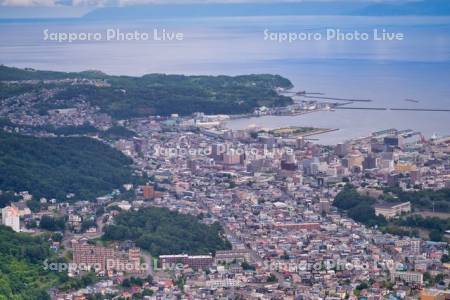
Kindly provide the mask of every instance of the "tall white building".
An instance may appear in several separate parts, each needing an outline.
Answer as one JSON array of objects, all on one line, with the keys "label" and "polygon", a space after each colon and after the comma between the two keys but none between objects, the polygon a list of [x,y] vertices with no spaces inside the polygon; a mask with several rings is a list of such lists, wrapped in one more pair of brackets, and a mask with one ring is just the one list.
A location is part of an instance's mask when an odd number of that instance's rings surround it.
[{"label": "tall white building", "polygon": [[11,227],[14,231],[19,232],[20,232],[20,221],[19,212],[17,208],[15,207],[7,206],[2,209],[2,224],[6,226]]}]

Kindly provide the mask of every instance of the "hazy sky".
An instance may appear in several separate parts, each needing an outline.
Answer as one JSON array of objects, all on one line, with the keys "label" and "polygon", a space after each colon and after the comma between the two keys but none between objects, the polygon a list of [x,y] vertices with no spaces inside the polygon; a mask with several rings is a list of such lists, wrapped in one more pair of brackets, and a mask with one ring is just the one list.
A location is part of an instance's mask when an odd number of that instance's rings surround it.
[{"label": "hazy sky", "polygon": [[369,3],[374,2],[398,2],[421,1],[423,0],[0,0],[0,19],[40,18],[66,18],[81,17],[90,11],[100,7],[105,7],[118,6],[120,7],[132,5],[159,4],[180,4],[203,3],[269,3],[290,2],[294,3],[305,2],[334,2],[338,1],[359,2]]},{"label": "hazy sky", "polygon": [[[44,7],[59,6],[85,6],[89,7],[114,6],[121,6],[141,4],[169,4],[178,3],[182,4],[191,3],[260,3],[289,2],[301,2],[306,0],[0,0],[0,5],[4,6],[23,7],[34,6],[32,7],[40,6]],[[374,2],[401,1],[403,0],[349,0],[356,2],[365,2],[372,1]],[[308,2],[319,1],[336,1],[334,0],[308,0]]]}]

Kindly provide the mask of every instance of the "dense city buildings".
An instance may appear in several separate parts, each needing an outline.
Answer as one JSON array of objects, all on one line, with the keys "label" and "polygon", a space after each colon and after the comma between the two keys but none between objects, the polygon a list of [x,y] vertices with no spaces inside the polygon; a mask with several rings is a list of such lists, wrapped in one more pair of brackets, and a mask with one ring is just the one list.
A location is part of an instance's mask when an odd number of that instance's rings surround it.
[{"label": "dense city buildings", "polygon": [[[120,125],[134,134],[103,141],[132,159],[134,173],[144,179],[136,183],[126,183],[104,196],[72,202],[70,193],[63,199],[37,199],[39,208],[31,210],[24,203],[35,198],[24,192],[17,196],[23,199],[2,210],[2,223],[20,232],[20,222],[32,233],[57,228],[57,220],[64,219],[67,225],[62,241],[52,241],[51,247],[57,252],[71,251],[73,264],[86,267],[73,270],[69,275],[80,278],[90,271],[95,273],[99,281],[86,289],[53,292],[53,299],[88,299],[89,295],[100,293],[126,297],[145,290],[153,295],[143,299],[185,298],[190,299],[237,298],[248,299],[385,299],[443,299],[450,282],[446,225],[433,225],[448,216],[449,209],[442,195],[450,183],[449,138],[426,139],[415,131],[390,129],[333,146],[323,146],[290,132],[304,132],[299,128],[284,130],[282,137],[255,127],[245,130],[230,130],[223,125],[224,117],[196,114],[187,116],[137,118],[124,121]],[[183,251],[173,251],[162,237],[151,233],[154,228],[141,228],[149,234],[138,233],[123,225],[108,233],[109,239],[100,242],[105,230],[116,224],[121,213],[138,213],[150,207],[157,207],[195,216],[204,225],[221,224],[221,237],[231,243],[231,249],[190,253],[187,244]],[[134,277],[145,278],[152,276],[152,281],[128,286],[127,281]],[[184,239],[161,223],[168,236],[182,243]],[[76,116],[77,110],[57,112],[55,116]],[[128,224],[140,222],[138,214]],[[160,252],[156,256],[147,249]],[[49,217],[56,222],[49,225]],[[101,121],[97,127],[108,124]]]}]

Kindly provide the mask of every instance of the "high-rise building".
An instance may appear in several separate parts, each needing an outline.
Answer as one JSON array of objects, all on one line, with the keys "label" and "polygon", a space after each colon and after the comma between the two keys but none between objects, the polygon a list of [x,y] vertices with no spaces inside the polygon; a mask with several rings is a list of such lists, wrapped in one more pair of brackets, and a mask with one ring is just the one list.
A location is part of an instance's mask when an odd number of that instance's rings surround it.
[{"label": "high-rise building", "polygon": [[416,254],[419,254],[421,251],[421,240],[419,239],[415,239],[411,241],[410,244],[411,251]]},{"label": "high-rise building", "polygon": [[383,142],[382,142],[377,139],[372,139],[370,145],[370,151],[374,153],[380,153],[384,151],[385,150],[385,146]]},{"label": "high-rise building", "polygon": [[418,272],[404,272],[394,271],[392,272],[391,273],[391,280],[394,281],[400,280],[405,282],[410,283],[423,284],[423,274]]},{"label": "high-rise building", "polygon": [[403,145],[403,138],[400,136],[388,136],[383,139],[385,140],[383,140],[386,147],[397,147],[401,148]]},{"label": "high-rise building", "polygon": [[360,151],[356,150],[354,150],[347,156],[348,162],[348,168],[350,169],[357,168],[355,167],[360,168],[362,167],[362,163],[364,159],[364,158]]},{"label": "high-rise building", "polygon": [[371,154],[368,155],[368,156],[364,158],[363,165],[363,167],[365,170],[370,169],[374,169],[378,168],[379,160],[380,159]]},{"label": "high-rise building", "polygon": [[19,210],[15,207],[7,206],[2,209],[2,224],[6,226],[11,227],[14,231],[19,232],[20,232],[20,221]]},{"label": "high-rise building", "polygon": [[393,187],[397,186],[399,184],[400,180],[400,174],[398,173],[390,173],[389,175],[388,173],[387,182],[388,186]]},{"label": "high-rise building", "polygon": [[291,154],[284,154],[282,159],[281,162],[281,169],[291,171],[295,171],[298,169],[298,165],[296,160],[295,155]]},{"label": "high-rise building", "polygon": [[85,240],[72,240],[73,254],[73,261],[79,269],[88,268],[98,271],[110,271],[114,270],[133,274],[143,272],[144,270],[140,264],[140,248],[132,248],[128,249],[128,252],[118,251],[112,248],[88,244]]},{"label": "high-rise building", "polygon": [[208,255],[204,255],[190,256],[186,254],[179,255],[159,255],[160,262],[160,266],[164,269],[171,268],[176,264],[180,264],[187,265],[193,268],[200,269],[207,268],[211,266],[213,262],[212,256]]},{"label": "high-rise building", "polygon": [[350,152],[351,148],[349,144],[342,143],[338,143],[335,148],[335,154],[338,156],[343,157],[345,156]]},{"label": "high-rise building", "polygon": [[146,186],[142,186],[142,190],[144,199],[153,199],[155,195],[154,187],[149,185],[144,185]]},{"label": "high-rise building", "polygon": [[329,213],[331,205],[329,200],[327,199],[320,199],[319,203],[319,207],[320,213]]},{"label": "high-rise building", "polygon": [[215,160],[214,161],[218,162],[222,161],[223,157],[223,155],[226,151],[227,147],[225,145],[221,144],[213,144],[211,147],[211,152],[210,157]]},{"label": "high-rise building", "polygon": [[141,154],[143,152],[145,143],[145,139],[141,138],[138,138],[134,137],[133,139],[134,147],[136,152]]},{"label": "high-rise building", "polygon": [[241,162],[241,155],[234,153],[227,153],[223,154],[223,163],[229,165],[240,164]]},{"label": "high-rise building", "polygon": [[72,241],[73,253],[73,262],[78,265],[83,265],[89,268],[97,268],[98,270],[107,271],[107,260],[115,258],[115,253],[114,249],[92,245],[82,242]]}]

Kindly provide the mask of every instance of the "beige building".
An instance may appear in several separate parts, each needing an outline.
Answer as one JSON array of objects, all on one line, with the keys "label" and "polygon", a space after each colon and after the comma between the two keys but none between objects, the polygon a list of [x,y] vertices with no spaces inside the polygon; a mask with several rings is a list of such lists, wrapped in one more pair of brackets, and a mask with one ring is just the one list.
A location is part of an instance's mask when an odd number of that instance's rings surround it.
[{"label": "beige building", "polygon": [[2,209],[2,224],[13,229],[16,232],[20,232],[20,216],[19,211],[16,207],[12,206],[7,206],[3,208]]},{"label": "beige building", "polygon": [[406,272],[392,271],[391,274],[391,280],[394,281],[400,280],[408,283],[423,284],[423,275],[422,273],[414,272]]},{"label": "beige building", "polygon": [[215,258],[216,263],[221,262],[229,263],[235,261],[233,260],[240,261],[249,261],[250,259],[250,255],[248,251],[244,249],[240,250],[236,249],[237,250],[220,250],[216,251]]},{"label": "beige building", "polygon": [[241,286],[241,283],[237,280],[235,279],[225,278],[223,279],[212,279],[205,282],[205,286],[208,288],[224,288],[237,287]]},{"label": "beige building", "polygon": [[420,300],[443,300],[450,299],[450,292],[449,290],[445,291],[434,289],[423,289],[420,295]]},{"label": "beige building", "polygon": [[375,208],[375,213],[378,217],[378,215],[383,215],[386,219],[394,218],[394,217],[403,213],[407,213],[411,212],[411,204],[408,200],[408,202],[399,203],[395,204],[389,204],[391,203],[381,205],[377,205],[373,208]]},{"label": "beige building", "polygon": [[78,242],[80,241],[72,240],[73,256],[73,263],[76,264],[79,269],[93,269],[96,271],[117,271],[134,274],[143,272],[144,270],[140,264],[140,248],[131,248],[126,252],[121,253],[111,248],[88,244],[88,243],[84,241]]}]

